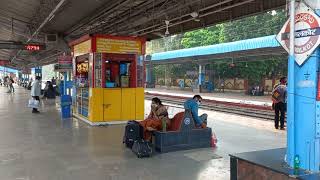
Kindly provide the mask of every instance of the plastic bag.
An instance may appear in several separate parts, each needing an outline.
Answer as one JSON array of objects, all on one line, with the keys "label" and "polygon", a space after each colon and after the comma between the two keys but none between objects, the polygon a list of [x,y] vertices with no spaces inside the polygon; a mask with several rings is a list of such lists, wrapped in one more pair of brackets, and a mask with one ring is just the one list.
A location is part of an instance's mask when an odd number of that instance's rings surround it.
[{"label": "plastic bag", "polygon": [[31,108],[39,108],[40,103],[39,100],[36,100],[32,98],[33,99],[29,99],[28,103],[28,107]]}]

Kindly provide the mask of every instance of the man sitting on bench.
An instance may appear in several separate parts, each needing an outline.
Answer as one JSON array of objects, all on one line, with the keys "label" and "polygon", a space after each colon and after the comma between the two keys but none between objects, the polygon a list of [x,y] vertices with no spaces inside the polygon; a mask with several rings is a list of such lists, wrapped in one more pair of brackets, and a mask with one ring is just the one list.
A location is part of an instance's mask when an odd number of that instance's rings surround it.
[{"label": "man sitting on bench", "polygon": [[202,97],[200,95],[196,95],[191,99],[187,100],[184,104],[185,111],[186,110],[190,110],[192,114],[193,118],[195,121],[196,127],[200,128],[206,128],[207,126],[207,114],[203,114],[200,116],[198,116],[198,110],[200,103],[201,105]]}]

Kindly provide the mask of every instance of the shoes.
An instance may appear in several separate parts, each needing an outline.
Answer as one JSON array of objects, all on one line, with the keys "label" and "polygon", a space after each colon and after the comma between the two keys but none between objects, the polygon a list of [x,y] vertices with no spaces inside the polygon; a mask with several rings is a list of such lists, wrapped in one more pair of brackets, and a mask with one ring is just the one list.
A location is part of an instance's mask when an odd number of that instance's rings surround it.
[{"label": "shoes", "polygon": [[281,127],[280,130],[285,130],[285,128],[283,127]]},{"label": "shoes", "polygon": [[40,111],[32,111],[32,113],[40,113]]},{"label": "shoes", "polygon": [[279,127],[275,127],[275,129],[279,129]]},{"label": "shoes", "polygon": [[207,128],[207,124],[203,123],[201,124],[201,128]]}]

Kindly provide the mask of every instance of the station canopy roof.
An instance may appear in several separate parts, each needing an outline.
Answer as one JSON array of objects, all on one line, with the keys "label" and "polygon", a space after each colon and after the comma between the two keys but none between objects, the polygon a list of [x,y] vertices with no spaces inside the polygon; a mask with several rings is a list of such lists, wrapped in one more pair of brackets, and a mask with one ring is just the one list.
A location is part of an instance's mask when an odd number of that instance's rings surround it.
[{"label": "station canopy roof", "polygon": [[165,20],[169,22],[169,31],[170,35],[177,34],[192,30],[197,29],[240,18],[279,8],[283,8],[286,4],[286,0],[0,0],[0,43],[9,41],[22,42],[35,42],[46,43],[45,38],[47,34],[57,34],[59,38],[56,43],[47,44],[46,50],[35,52],[26,51],[24,50],[0,49],[0,60],[6,60],[10,61],[9,67],[22,68],[28,68],[53,63],[57,61],[57,57],[63,53],[70,50],[67,43],[84,35],[93,33],[130,36],[143,36],[149,40],[163,37],[166,31],[166,25]]},{"label": "station canopy roof", "polygon": [[212,45],[192,48],[170,51],[152,54],[148,59],[152,61],[153,64],[172,63],[183,63],[193,61],[202,62],[206,62],[214,60],[236,59],[235,58],[239,59],[244,58],[244,60],[248,60],[250,57],[254,57],[256,61],[256,57],[260,57],[261,60],[263,56],[284,56],[288,54],[281,46],[276,39],[276,35],[268,36],[250,39],[232,42]]},{"label": "station canopy roof", "polygon": [[[5,66],[0,66],[0,74],[5,72],[8,73],[15,73],[18,71],[15,69],[9,68],[3,67]],[[1,76],[0,78],[2,78]]]}]

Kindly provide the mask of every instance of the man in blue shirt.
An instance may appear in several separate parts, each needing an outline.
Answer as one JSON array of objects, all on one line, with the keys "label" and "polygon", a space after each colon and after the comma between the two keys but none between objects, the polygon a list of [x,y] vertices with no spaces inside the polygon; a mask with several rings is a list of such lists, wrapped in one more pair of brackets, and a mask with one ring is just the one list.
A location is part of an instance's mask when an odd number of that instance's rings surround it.
[{"label": "man in blue shirt", "polygon": [[200,116],[198,116],[198,110],[200,103],[201,105],[202,97],[200,95],[196,95],[191,99],[187,100],[184,104],[184,108],[191,111],[193,118],[195,121],[197,127],[199,127],[206,128],[207,124],[207,114],[203,114]]}]

